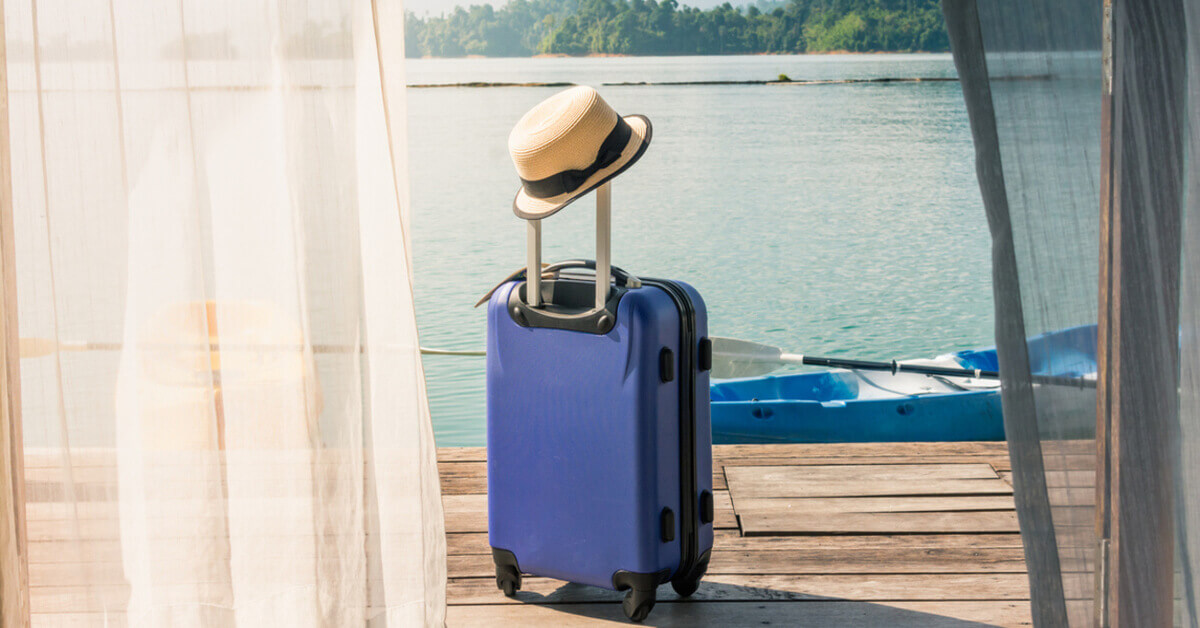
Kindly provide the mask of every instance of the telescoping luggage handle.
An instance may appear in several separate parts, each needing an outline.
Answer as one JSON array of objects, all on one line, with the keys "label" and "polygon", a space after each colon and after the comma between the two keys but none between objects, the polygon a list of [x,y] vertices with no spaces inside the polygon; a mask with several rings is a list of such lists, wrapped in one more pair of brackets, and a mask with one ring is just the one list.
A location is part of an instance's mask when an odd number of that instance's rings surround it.
[{"label": "telescoping luggage handle", "polygon": [[[604,309],[608,299],[612,274],[611,259],[611,182],[607,182],[596,189],[596,258],[594,263],[595,273],[595,301],[594,310],[599,311]],[[527,296],[527,304],[531,307],[536,308],[541,306],[541,242],[541,220],[527,220],[527,262],[526,279],[528,283]]]}]

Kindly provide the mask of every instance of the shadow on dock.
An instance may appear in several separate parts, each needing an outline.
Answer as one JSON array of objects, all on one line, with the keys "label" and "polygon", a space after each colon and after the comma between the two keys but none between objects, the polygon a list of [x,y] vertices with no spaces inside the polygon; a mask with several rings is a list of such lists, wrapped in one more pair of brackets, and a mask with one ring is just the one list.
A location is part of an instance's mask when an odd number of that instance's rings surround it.
[{"label": "shadow on dock", "polygon": [[[971,628],[1005,625],[957,618],[942,612],[955,610],[945,607],[951,603],[918,601],[870,602],[830,597],[797,591],[745,586],[716,582],[704,582],[692,598],[680,599],[667,584],[659,588],[659,603],[641,626],[808,626],[869,625],[873,626]],[[548,594],[524,591],[518,592],[514,606],[538,606],[538,617],[548,625],[570,626],[580,622],[609,621],[628,625],[620,606],[624,593],[566,582]],[[529,619],[531,609],[526,609],[519,616]],[[968,607],[972,602],[958,602],[959,607]],[[1013,606],[1023,605],[1013,601]]]}]

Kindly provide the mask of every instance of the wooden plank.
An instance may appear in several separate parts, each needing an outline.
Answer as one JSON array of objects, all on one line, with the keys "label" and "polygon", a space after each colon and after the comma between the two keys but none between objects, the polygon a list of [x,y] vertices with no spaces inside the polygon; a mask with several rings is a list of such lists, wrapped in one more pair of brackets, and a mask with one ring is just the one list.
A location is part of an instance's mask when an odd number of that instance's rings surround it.
[{"label": "wooden plank", "polygon": [[944,496],[900,497],[891,496],[873,497],[794,498],[739,498],[734,506],[738,515],[772,513],[808,513],[813,512],[834,513],[933,512],[965,511],[1013,510],[1015,506],[1012,496],[1004,495],[948,495]]},{"label": "wooden plank", "polygon": [[[1028,584],[1023,573],[984,573],[900,574],[710,574],[705,577],[706,586],[697,595],[697,599],[726,600],[771,600],[828,597],[863,600],[921,599],[925,600],[1028,599]],[[86,606],[71,606],[68,596],[51,603],[47,601],[52,594],[81,590],[92,586],[125,594],[129,587],[120,560],[106,563],[47,563],[31,565],[31,577],[40,584],[32,588],[41,598],[35,612],[71,612],[89,610]],[[526,577],[522,589],[531,594],[519,599],[541,603],[579,602],[620,600],[620,593],[548,578]],[[506,603],[496,588],[494,577],[451,578],[447,596],[450,603]],[[155,586],[196,585],[228,584],[229,572],[214,572],[202,577],[181,571],[170,572],[168,564],[155,573]],[[312,570],[313,558],[281,560],[281,568],[286,570],[289,564]],[[553,596],[543,601],[540,596]]]},{"label": "wooden plank", "polygon": [[1084,488],[1093,492],[1096,484],[1096,475],[1094,470],[1047,470],[1045,475],[1048,488]]},{"label": "wooden plank", "polygon": [[68,454],[59,448],[29,447],[26,450],[26,469],[49,468],[61,468],[69,462],[72,468],[93,467],[103,467],[116,468],[116,450],[110,447],[73,447]]},{"label": "wooden plank", "polygon": [[[713,552],[708,574],[826,574],[951,573],[1022,573],[1026,570],[1022,548],[965,548],[959,547],[882,549],[868,553],[859,548],[816,548],[801,550],[782,549],[760,550],[723,550],[719,548]],[[495,573],[490,555],[473,554],[447,557],[449,578],[487,577]]]},{"label": "wooden plank", "polygon": [[[899,628],[961,628],[965,625],[1016,626],[1031,626],[1029,603],[1015,601],[930,602],[858,602],[814,601],[801,603],[800,608],[791,603],[735,602],[695,602],[663,603],[656,606],[648,621],[648,625],[690,628],[697,626],[748,626],[769,625],[799,627],[857,626],[872,625]],[[570,628],[577,626],[627,625],[619,604],[532,605],[499,604],[495,605],[455,605],[448,608],[446,623],[448,627],[547,626]]]},{"label": "wooden plank", "polygon": [[100,626],[107,628],[124,628],[129,625],[127,615],[122,612],[90,612],[68,613],[35,613],[32,617],[32,628],[94,628]]},{"label": "wooden plank", "polygon": [[437,447],[437,459],[438,463],[451,462],[486,462],[486,447]]},{"label": "wooden plank", "polygon": [[832,548],[827,550],[753,550],[714,552],[709,571],[714,574],[845,573],[869,574],[875,573],[1025,573],[1024,553],[1020,548],[933,548],[882,550],[870,552]]},{"label": "wooden plank", "polygon": [[[948,547],[971,548],[1022,548],[1022,543],[1019,534],[919,534],[897,535],[827,535],[752,537],[743,537],[738,529],[730,530],[716,530],[714,544],[718,551],[758,549],[762,550],[785,549],[803,550],[836,548],[866,550],[884,550],[900,548],[933,548]],[[482,554],[490,556],[491,552],[486,533],[453,533],[447,535],[448,555]],[[31,549],[31,560],[38,560],[43,552]]]},{"label": "wooden plank", "polygon": [[[441,478],[441,487],[443,495],[483,494],[487,493],[486,463],[480,462],[448,462],[438,464]],[[726,490],[724,475],[720,472],[719,467],[715,467],[713,479],[713,490]]]},{"label": "wooden plank", "polygon": [[1020,550],[1023,545],[1019,534],[921,534],[899,535],[884,534],[874,535],[830,535],[745,537],[734,531],[716,531],[715,546],[717,552],[756,550],[768,551],[779,550],[795,550],[799,551],[830,550],[869,552],[888,552],[893,550],[954,548],[959,549],[1003,548]]},{"label": "wooden plank", "polygon": [[817,480],[836,480],[851,476],[857,479],[882,480],[910,480],[914,481],[937,480],[999,479],[995,471],[988,463],[955,463],[957,464],[829,465],[797,466],[793,465],[778,467],[760,466],[733,467],[726,472],[736,474],[740,477],[786,480],[796,479],[804,481]]},{"label": "wooden plank", "polygon": [[[31,540],[29,553],[31,569],[38,564],[98,562],[121,562],[121,546],[119,540],[88,540],[78,541],[72,538],[56,538],[45,540]],[[37,579],[31,580],[31,586],[43,585],[48,583]]]},{"label": "wooden plank", "polygon": [[[921,460],[930,460],[938,457],[977,458],[1000,461],[1006,459],[1008,454],[1005,442],[969,442],[778,444],[732,445],[717,445],[713,447],[713,460],[726,460],[739,463],[769,458],[792,460],[844,458],[905,458]],[[114,450],[107,448],[73,448],[71,463],[75,466],[115,466]],[[486,447],[439,447],[437,453],[438,462],[486,462]],[[26,451],[30,458],[29,467],[62,465],[61,454],[58,450],[31,448]],[[1069,441],[1060,451],[1064,454],[1081,456],[1094,462],[1094,445],[1089,441]]]},{"label": "wooden plank", "polygon": [[913,455],[917,456],[961,454],[986,455],[1002,457],[1007,455],[1007,445],[1002,441],[963,441],[959,442],[884,442],[862,443],[799,443],[722,445],[714,446],[714,456],[749,459],[758,456],[783,457],[806,456],[880,456]]},{"label": "wooden plank", "polygon": [[[990,456],[997,458],[1007,457],[1007,445],[1001,441],[964,441],[958,442],[839,443],[806,443],[731,445],[714,445],[713,450],[714,459],[752,460],[759,457],[781,457],[788,458],[821,457],[927,456],[950,455]],[[438,452],[438,462],[486,462],[486,447],[439,447]],[[1083,441],[1065,442],[1063,452],[1089,454],[1093,446]]]},{"label": "wooden plank", "polygon": [[[903,454],[893,449],[882,450],[867,454],[837,453],[844,445],[837,443],[831,443],[809,453],[790,449],[794,445],[715,445],[713,452],[714,466],[856,465],[897,465],[901,463],[931,463],[986,462],[998,471],[1010,471],[1007,449],[1002,447],[985,453],[956,453],[949,446],[957,443],[925,443],[926,447],[948,446],[920,453]],[[106,448],[73,448],[70,461],[72,468],[96,467],[116,469],[115,450]],[[487,462],[487,450],[481,447],[438,447],[438,463],[465,462]],[[44,449],[25,449],[25,469],[59,469],[66,464],[61,452]],[[1056,456],[1055,468],[1085,471],[1096,468],[1096,456],[1070,453]]]},{"label": "wooden plank", "polygon": [[[889,465],[885,470],[866,466],[857,466],[838,471],[836,467],[816,467],[822,472],[810,472],[810,467],[727,467],[725,471],[734,500],[745,498],[890,496],[951,495],[1006,495],[1012,493],[1012,487],[1005,483],[985,464],[971,465]],[[983,477],[985,472],[991,474],[991,478]],[[967,477],[954,477],[957,472]]]},{"label": "wooden plank", "polygon": [[[1085,485],[1066,488],[1050,486],[1047,491],[1050,503],[1056,507],[1063,505],[1094,506],[1096,501],[1096,489],[1090,485]],[[1000,472],[1001,479],[1011,486],[1012,482],[1012,472]]]},{"label": "wooden plank", "polygon": [[[30,590],[31,605],[35,613],[40,614],[44,622],[49,622],[49,617],[61,613],[77,614],[100,609],[113,609],[120,613],[127,607],[130,591],[129,584],[94,584],[90,585],[36,587]],[[220,600],[226,603],[233,597],[228,583],[196,583],[176,585],[155,585],[155,592],[161,599],[182,598],[190,600]],[[96,613],[101,619],[104,614]]]},{"label": "wooden plank", "polygon": [[[820,575],[715,575],[706,577],[690,601],[793,601],[831,599],[864,601],[915,600],[1025,600],[1029,598],[1028,582],[1026,574],[988,574]],[[449,604],[535,604],[619,602],[625,593],[544,578],[526,577],[516,598],[506,598],[497,588],[494,578],[467,578],[450,580],[447,587],[447,599]],[[678,599],[669,586],[659,588],[660,602]]]},{"label": "wooden plank", "polygon": [[946,512],[893,512],[871,513],[847,512],[755,512],[738,515],[744,536],[831,534],[897,534],[920,533],[1018,533],[1019,529],[1015,510],[1005,511]]},{"label": "wooden plank", "polygon": [[[868,574],[858,573],[828,574],[817,572],[797,574],[715,573],[706,576],[703,586],[696,596],[698,600],[746,601],[770,601],[833,598],[864,600],[931,600],[1028,599],[1027,577],[1021,572],[931,573],[913,572],[900,574]],[[129,592],[129,585],[123,579],[120,564],[95,564],[83,569],[75,565],[35,565],[34,575],[54,584],[32,587],[33,607],[39,613],[81,612],[97,608],[122,609]],[[517,601],[529,603],[571,603],[620,600],[620,593],[544,578],[526,577],[523,582],[523,594]],[[497,590],[492,575],[463,578],[452,576],[447,591],[449,604],[472,603],[497,604],[511,603]],[[191,588],[210,589],[228,586],[228,579],[186,580],[168,577],[155,580],[159,590],[189,592]],[[666,600],[674,597],[665,586],[660,592]]]},{"label": "wooden plank", "polygon": [[714,463],[715,467],[734,466],[795,466],[862,465],[925,464],[986,464],[995,468],[999,465],[1007,469],[1008,464],[1001,464],[1000,459],[990,456],[968,455],[948,455],[944,456],[892,456],[864,457],[854,456],[804,457],[759,457],[734,459],[726,458],[715,458]]},{"label": "wooden plank", "polygon": [[[487,495],[466,495],[450,494],[442,498],[447,533],[486,532],[488,528],[487,523]],[[728,491],[719,490],[714,492],[714,529],[736,529],[738,526]]]}]

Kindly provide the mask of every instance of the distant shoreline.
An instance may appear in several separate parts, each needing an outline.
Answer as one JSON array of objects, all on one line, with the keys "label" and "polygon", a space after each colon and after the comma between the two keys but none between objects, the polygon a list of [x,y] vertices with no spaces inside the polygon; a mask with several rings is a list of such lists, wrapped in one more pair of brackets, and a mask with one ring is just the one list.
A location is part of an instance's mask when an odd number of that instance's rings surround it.
[{"label": "distant shoreline", "polygon": [[646,55],[611,53],[591,53],[583,55],[571,55],[563,53],[547,53],[517,57],[488,56],[483,55],[443,56],[434,56],[408,57],[412,59],[430,60],[441,59],[537,59],[570,58],[576,59],[591,58],[630,58],[653,57],[674,57],[697,56],[710,57],[727,56],[731,57],[760,56],[848,56],[875,55],[905,55],[950,54],[950,51],[897,51],[885,50],[865,51],[833,50],[831,51],[797,52],[767,52],[707,54],[703,53],[689,54],[662,54]]},{"label": "distant shoreline", "polygon": [[[913,83],[926,82],[958,82],[958,77],[883,77],[881,78],[850,79],[778,80],[713,80],[658,82],[604,82],[599,85],[610,87],[688,86],[752,86],[756,85],[803,86],[859,84]],[[572,82],[461,82],[453,83],[410,84],[406,86],[414,89],[446,88],[556,87],[571,87],[577,84]]]},{"label": "distant shoreline", "polygon": [[[876,77],[870,78],[779,80],[717,80],[638,82],[602,82],[600,86],[633,87],[668,86],[804,86],[866,84],[931,83],[959,82],[957,77]],[[577,84],[572,82],[461,82],[451,83],[408,84],[407,87],[420,89],[437,88],[500,88],[504,87],[549,88],[571,87]],[[1003,81],[1025,81],[1048,80],[1053,77],[1048,74],[993,77],[992,80]]]}]

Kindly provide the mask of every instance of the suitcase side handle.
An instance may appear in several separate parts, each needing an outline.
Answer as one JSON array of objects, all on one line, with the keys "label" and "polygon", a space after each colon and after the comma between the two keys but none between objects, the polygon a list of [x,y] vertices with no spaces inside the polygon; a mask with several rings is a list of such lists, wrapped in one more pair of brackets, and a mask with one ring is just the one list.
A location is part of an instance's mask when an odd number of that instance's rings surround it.
[{"label": "suitcase side handle", "polygon": [[[610,278],[612,274],[611,255],[611,182],[606,182],[596,189],[596,260],[593,267],[596,275],[595,288],[595,304],[594,309],[598,311],[604,309],[608,300]],[[526,276],[529,284],[528,297],[528,305],[533,308],[541,307],[541,274],[536,270],[542,268],[541,219],[527,220],[527,269]]]}]

